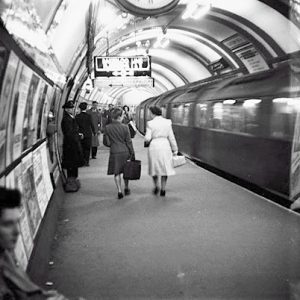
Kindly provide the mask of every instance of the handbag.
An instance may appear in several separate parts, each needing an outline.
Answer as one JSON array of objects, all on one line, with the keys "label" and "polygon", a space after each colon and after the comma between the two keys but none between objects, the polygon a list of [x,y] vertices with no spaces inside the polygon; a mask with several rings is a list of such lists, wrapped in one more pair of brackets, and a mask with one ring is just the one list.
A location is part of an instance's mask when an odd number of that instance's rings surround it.
[{"label": "handbag", "polygon": [[177,156],[173,156],[172,159],[173,166],[174,168],[177,167],[184,165],[186,162],[186,160],[184,156],[180,156],[176,155]]},{"label": "handbag", "polygon": [[139,160],[136,160],[132,161],[126,161],[124,168],[123,178],[127,180],[136,180],[140,179],[141,173],[141,161]]},{"label": "handbag", "polygon": [[103,143],[105,146],[110,147],[111,145],[110,140],[107,134],[103,134]]},{"label": "handbag", "polygon": [[134,138],[136,134],[136,128],[132,121],[131,120],[128,124],[129,129],[131,138]]}]

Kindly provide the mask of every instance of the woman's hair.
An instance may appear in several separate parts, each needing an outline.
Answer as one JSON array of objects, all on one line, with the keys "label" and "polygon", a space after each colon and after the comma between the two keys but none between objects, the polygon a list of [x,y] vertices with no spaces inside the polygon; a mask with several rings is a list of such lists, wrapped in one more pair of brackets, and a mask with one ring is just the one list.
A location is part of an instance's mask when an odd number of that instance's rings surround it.
[{"label": "woman's hair", "polygon": [[[125,111],[129,111],[130,110],[129,106],[125,105],[123,107],[124,112]],[[127,110],[124,109],[128,108],[127,109]]]},{"label": "woman's hair", "polygon": [[162,115],[162,111],[160,107],[156,106],[153,106],[149,108],[152,114],[159,116]]},{"label": "woman's hair", "polygon": [[116,108],[114,108],[112,112],[112,119],[114,120],[118,119],[118,117],[122,116],[123,112],[123,109],[118,107]]}]

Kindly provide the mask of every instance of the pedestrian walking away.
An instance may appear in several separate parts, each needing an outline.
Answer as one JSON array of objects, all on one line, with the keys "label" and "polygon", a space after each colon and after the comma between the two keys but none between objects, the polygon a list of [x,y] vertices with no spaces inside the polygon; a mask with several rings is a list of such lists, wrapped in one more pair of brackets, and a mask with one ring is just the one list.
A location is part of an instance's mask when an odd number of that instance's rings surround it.
[{"label": "pedestrian walking away", "polygon": [[[148,152],[148,157],[149,175],[152,176],[154,187],[153,192],[156,196],[160,192],[161,197],[166,195],[166,185],[168,176],[175,175],[175,171],[173,167],[172,160],[172,155],[177,155],[178,151],[177,143],[173,132],[171,120],[162,117],[162,112],[161,108],[157,106],[149,107],[152,120],[147,122],[146,132],[145,137],[145,143],[149,143]],[[159,177],[161,177],[161,187],[159,187]]]},{"label": "pedestrian walking away", "polygon": [[[110,151],[107,175],[114,175],[114,178],[118,193],[118,197],[119,199],[123,198],[122,188],[121,181],[121,175],[124,171],[124,167],[127,160],[135,160],[135,155],[131,139],[129,130],[127,125],[122,124],[123,116],[123,110],[120,108],[115,108],[112,112],[112,122],[106,126],[104,130],[104,134],[108,137],[110,145]],[[124,179],[124,183],[125,187],[124,191],[125,195],[130,195],[129,182],[127,179]]]}]

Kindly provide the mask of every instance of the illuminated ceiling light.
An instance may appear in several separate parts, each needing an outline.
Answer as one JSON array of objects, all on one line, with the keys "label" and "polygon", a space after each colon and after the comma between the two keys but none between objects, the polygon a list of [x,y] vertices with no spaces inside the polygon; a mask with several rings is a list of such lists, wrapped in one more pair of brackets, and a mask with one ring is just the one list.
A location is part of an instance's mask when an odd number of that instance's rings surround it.
[{"label": "illuminated ceiling light", "polygon": [[165,48],[169,45],[170,41],[167,37],[165,37],[161,40],[160,45],[161,48]]},{"label": "illuminated ceiling light", "polygon": [[236,100],[227,100],[223,101],[223,104],[232,104],[236,103]]},{"label": "illuminated ceiling light", "polygon": [[253,107],[258,104],[263,100],[260,99],[253,99],[249,100],[246,100],[243,104],[244,107]]},{"label": "illuminated ceiling light", "polygon": [[202,17],[208,13],[211,8],[211,4],[204,4],[202,5],[195,2],[190,2],[192,3],[187,4],[186,10],[184,12],[182,16],[182,19],[187,19],[191,18],[194,19],[198,19]]},{"label": "illuminated ceiling light", "polygon": [[288,103],[288,100],[290,99],[286,98],[276,98],[271,101],[274,103]]},{"label": "illuminated ceiling light", "polygon": [[211,7],[210,5],[207,5],[203,6],[199,6],[195,13],[192,16],[193,19],[199,19],[205,15],[210,11]]},{"label": "illuminated ceiling light", "polygon": [[[167,28],[165,27],[163,27],[158,35],[157,39],[153,46],[155,48],[165,48],[169,45],[170,41],[166,34],[167,34]],[[150,40],[149,42],[149,47],[150,45]]]},{"label": "illuminated ceiling light", "polygon": [[128,13],[126,12],[122,12],[121,16],[123,17],[121,18],[127,18],[128,17]]},{"label": "illuminated ceiling light", "polygon": [[99,20],[101,24],[105,26],[111,23],[111,21],[116,19],[116,16],[112,8],[108,7],[102,7],[104,8],[100,9],[99,16]]}]

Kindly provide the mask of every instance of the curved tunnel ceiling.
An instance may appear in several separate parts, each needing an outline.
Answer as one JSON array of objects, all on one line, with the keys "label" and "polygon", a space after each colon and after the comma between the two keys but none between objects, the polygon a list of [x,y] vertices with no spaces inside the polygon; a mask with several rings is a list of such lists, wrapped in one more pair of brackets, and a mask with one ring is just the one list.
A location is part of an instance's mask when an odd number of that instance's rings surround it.
[{"label": "curved tunnel ceiling", "polygon": [[[96,48],[93,55],[105,55],[107,44],[109,40],[109,54],[112,56],[145,54],[145,48],[136,47],[138,42],[144,44],[148,39],[150,43],[149,54],[152,58],[152,74],[158,87],[152,89],[152,94],[154,95],[184,84],[206,78],[213,75],[210,65],[221,60],[228,66],[224,72],[239,70],[243,73],[249,73],[269,68],[279,59],[288,54],[299,51],[300,45],[300,30],[288,19],[271,7],[257,0],[232,0],[228,1],[218,0],[211,0],[212,7],[209,13],[200,20],[188,19],[184,21],[181,17],[185,8],[184,1],[181,1],[179,6],[170,13],[154,18],[144,18],[129,16],[126,29],[110,28],[107,42],[105,28],[96,35],[95,40]],[[168,47],[163,49],[152,47],[162,28],[166,30],[166,35],[170,41]],[[237,50],[242,46],[255,53],[256,59],[260,66],[257,70],[246,60],[244,52]],[[104,92],[116,98],[115,89],[104,88]],[[122,88],[116,97],[121,97],[133,89]],[[85,68],[80,68],[76,78],[83,78],[81,72],[86,72]],[[121,10],[115,6],[115,14],[121,14]],[[87,48],[82,48],[83,54]],[[85,64],[84,58],[80,64]]]}]

